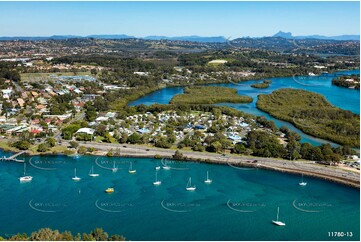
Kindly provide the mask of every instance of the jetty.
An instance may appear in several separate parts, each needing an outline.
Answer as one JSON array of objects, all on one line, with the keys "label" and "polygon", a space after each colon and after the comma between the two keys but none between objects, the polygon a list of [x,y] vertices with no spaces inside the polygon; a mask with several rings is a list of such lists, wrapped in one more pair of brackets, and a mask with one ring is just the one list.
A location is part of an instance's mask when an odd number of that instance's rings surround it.
[{"label": "jetty", "polygon": [[24,159],[20,160],[21,159],[17,159],[17,157],[25,153],[26,153],[26,151],[22,151],[20,152],[19,152],[9,157],[5,157],[5,156],[0,158],[1,161],[13,161],[23,163],[26,161]]}]

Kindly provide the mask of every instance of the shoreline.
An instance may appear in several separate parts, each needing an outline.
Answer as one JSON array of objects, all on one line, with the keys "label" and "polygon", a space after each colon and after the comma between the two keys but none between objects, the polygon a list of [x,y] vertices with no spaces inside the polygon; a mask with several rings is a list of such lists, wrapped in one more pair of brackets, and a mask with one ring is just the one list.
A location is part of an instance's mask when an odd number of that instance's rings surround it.
[{"label": "shoreline", "polygon": [[[183,159],[174,159],[173,156],[177,149],[165,149],[142,145],[122,144],[123,145],[108,143],[98,143],[88,142],[78,144],[88,148],[92,147],[96,149],[96,151],[86,155],[99,156],[106,156],[106,153],[111,149],[116,149],[120,150],[120,156],[115,156],[113,157],[147,158],[154,158],[158,157],[162,158],[178,160],[186,162],[188,161],[212,164],[216,164],[227,165],[235,168],[239,167],[271,170],[285,173],[301,175],[317,178],[359,189],[360,189],[360,173],[355,171],[351,171],[337,167],[318,164],[313,161],[293,161],[276,158],[271,158],[248,156],[243,156],[230,154],[225,156],[215,153],[190,151],[184,150],[179,150],[183,155]],[[58,155],[63,153],[53,153],[49,152],[40,154],[27,152],[26,155],[30,156],[43,155]],[[253,163],[256,159],[257,162]]]}]

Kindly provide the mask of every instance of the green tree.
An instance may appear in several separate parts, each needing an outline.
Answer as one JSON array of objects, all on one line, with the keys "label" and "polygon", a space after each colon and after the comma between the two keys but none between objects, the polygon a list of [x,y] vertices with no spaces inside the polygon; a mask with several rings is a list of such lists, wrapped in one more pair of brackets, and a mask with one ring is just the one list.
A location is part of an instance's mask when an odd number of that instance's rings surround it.
[{"label": "green tree", "polygon": [[213,142],[209,145],[207,149],[209,150],[207,151],[213,152],[217,152],[217,153],[221,152],[222,148],[222,146],[221,142],[217,141]]},{"label": "green tree", "polygon": [[38,145],[37,150],[39,152],[45,152],[49,149],[49,145],[46,143],[42,143]]},{"label": "green tree", "polygon": [[54,138],[50,137],[46,139],[46,143],[51,147],[54,147],[56,144],[56,139]]},{"label": "green tree", "polygon": [[178,150],[174,152],[176,153],[172,156],[174,157],[172,158],[177,159],[179,160],[183,159],[183,153]]},{"label": "green tree", "polygon": [[21,150],[28,150],[30,147],[30,143],[27,141],[17,141],[13,143],[12,146],[17,148]]},{"label": "green tree", "polygon": [[155,140],[155,145],[156,147],[165,148],[170,148],[172,145],[173,144],[169,142],[168,138],[164,137],[160,137]]},{"label": "green tree", "polygon": [[97,114],[96,109],[91,103],[86,103],[88,104],[84,105],[85,111],[85,117],[87,121],[92,122],[96,119]]},{"label": "green tree", "polygon": [[98,228],[94,229],[91,233],[92,237],[97,241],[107,241],[108,239],[108,234],[105,232],[104,232],[102,228]]},{"label": "green tree", "polygon": [[72,139],[74,133],[80,129],[81,127],[81,125],[77,123],[73,123],[75,124],[71,124],[66,127],[62,129],[63,137],[64,139],[68,140]]},{"label": "green tree", "polygon": [[55,241],[59,240],[59,237],[60,235],[58,230],[52,230],[49,228],[43,228],[37,231],[32,233],[29,238],[32,241]]},{"label": "green tree", "polygon": [[87,148],[84,146],[80,146],[78,149],[78,153],[81,154],[85,154],[87,152]]},{"label": "green tree", "polygon": [[137,133],[133,133],[133,134],[129,136],[127,141],[132,144],[135,144],[140,143],[141,137],[141,135]]},{"label": "green tree", "polygon": [[288,159],[293,160],[300,158],[301,155],[300,154],[301,147],[299,143],[294,139],[290,139],[286,147],[287,156],[286,156]]},{"label": "green tree", "polygon": [[244,144],[235,144],[233,151],[234,153],[239,154],[244,154],[246,152],[246,148]]},{"label": "green tree", "polygon": [[79,143],[75,141],[70,141],[69,143],[71,147],[76,149],[79,145]]},{"label": "green tree", "polygon": [[123,132],[125,133],[121,133],[119,141],[119,143],[126,143],[128,141],[128,137],[127,133]]}]

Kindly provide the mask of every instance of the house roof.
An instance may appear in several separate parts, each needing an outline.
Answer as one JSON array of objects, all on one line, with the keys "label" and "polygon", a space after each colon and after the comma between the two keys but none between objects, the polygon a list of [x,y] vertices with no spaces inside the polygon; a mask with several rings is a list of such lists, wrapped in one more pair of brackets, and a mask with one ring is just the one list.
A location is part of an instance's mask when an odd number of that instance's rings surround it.
[{"label": "house roof", "polygon": [[76,133],[83,133],[93,135],[94,133],[94,129],[88,128],[83,128],[79,129]]}]

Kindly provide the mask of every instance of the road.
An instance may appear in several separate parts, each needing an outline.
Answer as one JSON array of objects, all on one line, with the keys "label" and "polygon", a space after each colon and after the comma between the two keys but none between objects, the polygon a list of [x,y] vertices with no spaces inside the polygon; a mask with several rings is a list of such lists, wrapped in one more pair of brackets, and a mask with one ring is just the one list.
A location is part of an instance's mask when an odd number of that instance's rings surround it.
[{"label": "road", "polygon": [[[204,162],[221,164],[225,164],[236,168],[241,166],[248,167],[268,169],[291,173],[302,174],[306,176],[313,176],[353,186],[354,187],[360,187],[360,172],[352,172],[332,166],[326,166],[318,164],[312,161],[292,161],[274,158],[250,157],[235,155],[228,155],[226,156],[214,153],[202,152],[184,151],[180,150],[186,158],[190,160]],[[117,144],[90,142],[84,142],[79,144],[86,147],[93,147],[101,151],[98,155],[105,155],[108,150],[113,149],[120,149],[121,156],[140,157],[153,157],[156,155],[166,158],[172,158],[176,150],[159,148],[137,145],[125,144],[123,145]],[[257,159],[257,163],[253,161]]]}]

